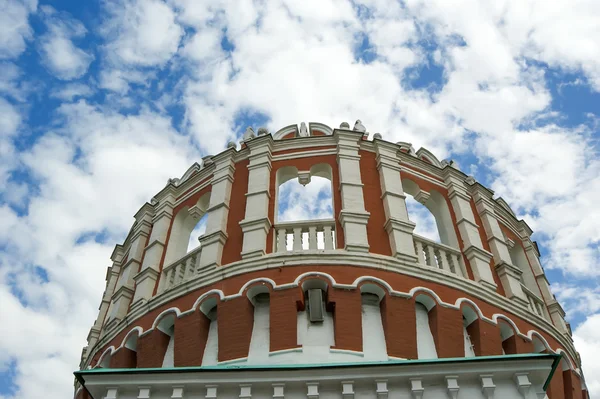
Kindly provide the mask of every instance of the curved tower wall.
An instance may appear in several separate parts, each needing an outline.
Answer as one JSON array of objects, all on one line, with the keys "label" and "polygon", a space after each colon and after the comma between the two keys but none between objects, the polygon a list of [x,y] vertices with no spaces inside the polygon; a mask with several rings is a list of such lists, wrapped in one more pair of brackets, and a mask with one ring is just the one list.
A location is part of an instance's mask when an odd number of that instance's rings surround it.
[{"label": "curved tower wall", "polygon": [[[305,132],[292,125],[272,135],[246,135],[239,150],[232,148],[194,164],[180,179],[173,179],[136,213],[134,223],[124,243],[115,247],[97,320],[89,333],[80,368],[147,368],[228,365],[324,364],[407,359],[436,359],[535,353],[558,353],[564,355],[547,391],[551,398],[565,397],[568,390],[584,395],[579,359],[562,309],[551,292],[527,223],[517,218],[505,201],[448,162],[439,160],[425,148],[415,152],[410,143],[388,143],[378,136],[370,141],[366,133],[314,123]],[[280,184],[293,178],[306,185],[317,175],[331,181],[333,219],[280,222],[276,218]],[[416,235],[406,207],[407,194],[423,204],[435,218],[441,243]],[[186,251],[191,232],[201,218],[207,226],[197,249]]]}]

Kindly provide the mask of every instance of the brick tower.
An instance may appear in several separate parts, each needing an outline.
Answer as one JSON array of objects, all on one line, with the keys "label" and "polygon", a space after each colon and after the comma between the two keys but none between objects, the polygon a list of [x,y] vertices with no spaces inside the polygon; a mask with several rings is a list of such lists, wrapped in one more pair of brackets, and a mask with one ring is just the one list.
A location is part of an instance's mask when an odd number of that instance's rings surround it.
[{"label": "brick tower", "polygon": [[[135,214],[135,221],[124,243],[115,247],[97,320],[91,329],[76,377],[76,397],[97,399],[230,398],[388,398],[587,398],[581,367],[562,309],[551,292],[527,223],[517,219],[509,205],[448,161],[440,161],[423,147],[416,152],[409,143],[389,143],[378,134],[370,136],[358,120],[353,129],[345,122],[337,130],[320,123],[292,125],[271,134],[264,129],[247,129],[240,147],[231,142],[227,150],[192,165],[181,178],[173,179]],[[279,187],[292,179],[306,185],[316,176],[330,181],[333,218],[286,222],[278,220]],[[406,204],[408,196],[422,204],[434,217],[440,240],[436,241],[417,235]],[[190,236],[201,219],[207,227],[197,248],[187,251]]]}]

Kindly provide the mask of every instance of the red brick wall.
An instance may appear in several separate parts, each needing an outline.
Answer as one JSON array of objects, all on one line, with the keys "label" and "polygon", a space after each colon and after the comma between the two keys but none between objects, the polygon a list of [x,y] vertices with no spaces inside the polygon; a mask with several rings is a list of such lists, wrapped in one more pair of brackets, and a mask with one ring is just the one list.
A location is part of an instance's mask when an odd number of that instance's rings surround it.
[{"label": "red brick wall", "polygon": [[218,360],[223,361],[247,357],[249,349],[253,326],[254,314],[254,308],[252,304],[246,296],[242,296],[228,301],[220,302],[217,306],[218,334]]},{"label": "red brick wall", "polygon": [[380,183],[379,171],[377,169],[376,154],[368,151],[359,151],[360,157],[360,164],[361,178],[363,185],[363,194],[365,206],[365,210],[370,213],[370,215],[367,226],[368,243],[370,252],[391,256],[392,253],[388,234],[384,228],[386,221],[385,213],[382,198],[381,200],[382,191]]},{"label": "red brick wall", "polygon": [[436,305],[429,312],[429,323],[436,347],[438,358],[461,357],[465,356],[463,341],[464,343],[462,314],[459,310],[451,309]]},{"label": "red brick wall", "polygon": [[286,290],[275,290],[270,293],[270,351],[275,351],[297,347],[297,322],[298,302],[302,300],[303,294],[300,288],[293,288]]},{"label": "red brick wall", "polygon": [[194,313],[186,315],[180,318],[176,319],[174,333],[174,367],[194,366],[197,366],[201,364],[210,326],[210,321],[201,311],[195,311]]},{"label": "red brick wall", "polygon": [[415,302],[413,298],[408,299],[386,295],[381,302],[381,313],[388,355],[402,358],[413,359],[418,359],[417,348]]},{"label": "red brick wall", "polygon": [[526,340],[514,334],[502,342],[502,346],[506,354],[534,353],[533,343]]},{"label": "red brick wall", "polygon": [[248,166],[249,160],[237,162],[235,166],[235,171],[233,176],[234,180],[231,192],[229,213],[227,223],[227,231],[228,237],[223,249],[222,260],[222,264],[225,265],[236,261],[241,260],[241,254],[243,242],[243,233],[239,223],[245,218],[246,204],[246,194],[248,187],[248,181],[249,175]]},{"label": "red brick wall", "polygon": [[546,392],[549,398],[550,399],[565,399],[564,393],[563,382],[563,374],[561,370],[559,365],[558,369],[555,372],[552,379],[550,384]]},{"label": "red brick wall", "polygon": [[361,294],[360,290],[346,290],[330,288],[328,292],[328,299],[333,308],[335,348],[340,349],[345,349],[357,351],[362,351],[362,309]]},{"label": "red brick wall", "polygon": [[161,368],[170,338],[170,336],[155,328],[153,331],[138,338],[137,345],[137,366],[140,368]]},{"label": "red brick wall", "polygon": [[112,354],[109,367],[112,368],[136,368],[137,364],[137,354],[136,352],[125,347],[122,347]]},{"label": "red brick wall", "polygon": [[563,380],[564,394],[565,399],[581,399],[583,398],[580,379],[572,370],[566,370],[562,372],[563,376]]},{"label": "red brick wall", "polygon": [[483,356],[502,355],[502,342],[499,327],[477,318],[467,327],[467,331],[471,339],[474,348],[475,356]]}]

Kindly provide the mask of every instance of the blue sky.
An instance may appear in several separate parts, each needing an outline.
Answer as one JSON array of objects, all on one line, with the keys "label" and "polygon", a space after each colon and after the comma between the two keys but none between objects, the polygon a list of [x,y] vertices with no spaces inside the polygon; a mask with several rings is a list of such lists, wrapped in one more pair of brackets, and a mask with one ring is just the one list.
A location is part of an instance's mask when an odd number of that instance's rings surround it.
[{"label": "blue sky", "polygon": [[[600,3],[594,0],[506,0],[497,2],[405,0],[401,2],[328,0],[214,1],[207,4],[193,0],[135,0],[73,1],[0,0],[0,321],[0,398],[61,398],[72,394],[72,374],[96,314],[113,245],[123,240],[133,221],[132,215],[172,177],[180,177],[194,161],[224,149],[228,141],[238,139],[247,126],[266,126],[271,132],[293,123],[319,121],[334,127],[360,118],[371,133],[380,132],[387,141],[403,141],[427,148],[441,159],[450,158],[509,202],[517,214],[535,230],[546,273],[571,322],[591,393],[600,394],[600,249],[600,159],[598,149],[600,106]],[[299,207],[297,214],[318,213],[323,209]],[[293,190],[289,209],[302,202]],[[306,191],[320,192],[318,184]]]}]

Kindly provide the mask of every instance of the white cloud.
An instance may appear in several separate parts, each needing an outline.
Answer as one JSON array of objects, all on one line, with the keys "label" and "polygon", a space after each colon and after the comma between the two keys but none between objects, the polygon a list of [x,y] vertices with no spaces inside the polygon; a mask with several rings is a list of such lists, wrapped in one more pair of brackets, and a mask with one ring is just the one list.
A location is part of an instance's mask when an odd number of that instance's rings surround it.
[{"label": "white cloud", "polygon": [[94,92],[91,86],[85,84],[79,83],[71,83],[66,85],[60,89],[52,92],[51,97],[59,99],[68,102],[72,101],[77,98],[83,97],[87,97],[91,96]]},{"label": "white cloud", "polygon": [[104,32],[109,40],[106,49],[109,59],[113,52],[116,57],[113,61],[131,65],[146,66],[161,65],[168,61],[177,51],[184,30],[175,22],[175,12],[161,0],[124,0],[107,3],[107,6],[111,14],[111,19],[104,25]]},{"label": "white cloud", "polygon": [[0,7],[0,59],[16,58],[26,49],[26,41],[31,40],[33,32],[29,24],[28,18],[30,13],[34,12],[37,7],[37,1],[33,0],[29,1],[9,0],[4,0]]},{"label": "white cloud", "polygon": [[582,366],[588,390],[589,397],[594,398],[600,396],[600,363],[598,360],[600,357],[600,336],[598,333],[600,330],[600,313],[596,313],[587,318],[587,320],[574,330],[573,337],[574,343],[581,356],[582,362]]},{"label": "white cloud", "polygon": [[58,78],[64,80],[71,80],[83,76],[86,72],[90,64],[95,59],[93,55],[79,48],[73,43],[73,39],[79,39],[85,36],[86,30],[82,23],[64,13],[57,13],[51,6],[43,6],[41,9],[48,32],[40,38],[40,54],[46,67]]},{"label": "white cloud", "polygon": [[277,222],[306,220],[317,219],[329,219],[333,217],[332,185],[330,180],[326,178],[316,176],[312,176],[310,183],[303,187],[296,178],[287,181],[279,186],[278,203],[277,205],[278,209]]}]

